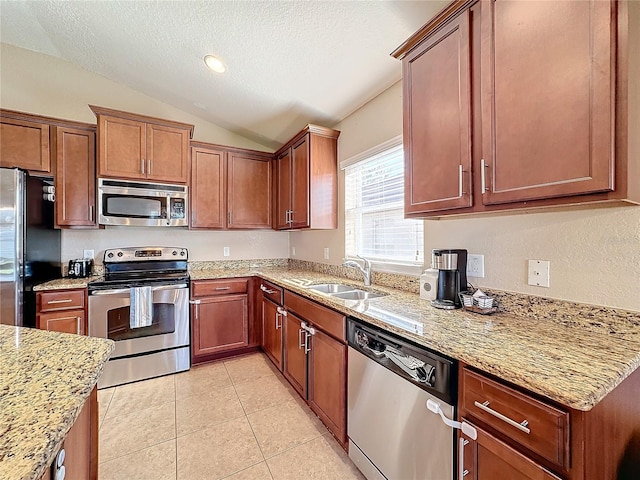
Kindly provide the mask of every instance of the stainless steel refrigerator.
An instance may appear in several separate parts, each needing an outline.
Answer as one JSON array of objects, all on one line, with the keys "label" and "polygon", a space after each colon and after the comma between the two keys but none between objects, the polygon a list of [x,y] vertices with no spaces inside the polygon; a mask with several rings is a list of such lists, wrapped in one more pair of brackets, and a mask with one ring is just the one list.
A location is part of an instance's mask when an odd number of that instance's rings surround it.
[{"label": "stainless steel refrigerator", "polygon": [[54,203],[45,199],[48,188],[53,185],[52,179],[29,176],[25,171],[14,168],[0,168],[0,323],[19,326],[35,326],[35,294],[32,289],[35,284],[61,276],[61,251],[60,230],[54,229]]}]

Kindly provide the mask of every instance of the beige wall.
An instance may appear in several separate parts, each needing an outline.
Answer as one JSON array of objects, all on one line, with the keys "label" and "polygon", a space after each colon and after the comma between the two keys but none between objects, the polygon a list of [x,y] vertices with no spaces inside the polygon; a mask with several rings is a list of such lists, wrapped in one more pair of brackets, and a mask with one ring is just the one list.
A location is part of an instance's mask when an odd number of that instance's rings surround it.
[{"label": "beige wall", "polygon": [[[103,230],[81,231],[64,230],[62,237],[62,259],[65,263],[70,259],[83,257],[83,249],[94,249],[96,261],[101,264],[105,249],[129,246],[176,246],[188,248],[190,260],[200,261],[211,260],[274,258],[288,258],[288,234],[269,230],[241,231],[196,231],[179,228],[108,227]],[[223,247],[230,247],[230,257],[223,257]]]},{"label": "beige wall", "polygon": [[[194,139],[221,144],[264,150],[268,149],[249,140],[127,87],[92,73],[65,61],[5,44],[0,44],[0,106],[4,108],[95,124],[95,116],[87,105],[92,104],[195,124]],[[279,258],[288,257],[288,233],[268,231],[234,232],[200,231],[189,231],[185,229],[168,229],[132,228],[126,227],[92,231],[82,230],[62,230],[62,258],[65,262],[70,259],[82,257],[84,249],[94,249],[97,261],[101,261],[104,249],[128,246],[155,245],[188,247],[192,260]],[[224,246],[230,246],[230,257],[222,257]]]},{"label": "beige wall", "polygon": [[[596,208],[575,210],[478,216],[425,221],[425,258],[430,259],[430,250],[434,248],[466,248],[469,252],[485,255],[485,279],[470,279],[481,286],[593,304],[603,305],[640,311],[640,206]],[[345,159],[402,133],[401,90],[399,82],[336,126],[342,132],[339,141],[339,158]],[[340,263],[344,252],[344,217],[343,213],[344,183],[341,179],[338,230],[325,232],[300,232],[291,234],[291,246],[296,248],[296,258],[335,264]],[[526,281],[527,259],[550,260],[550,288],[529,286]],[[633,110],[635,126],[629,125],[632,138],[637,138],[638,110],[637,103]],[[630,89],[640,89],[640,77],[636,68]],[[330,261],[323,260],[323,247],[330,247]]]},{"label": "beige wall", "polygon": [[132,89],[85,70],[78,66],[60,59],[2,43],[0,47],[0,107],[15,110],[70,120],[91,123],[97,122],[95,116],[88,106],[90,104],[188,123],[195,125],[194,140],[202,141],[266,151],[273,150],[259,144]]}]

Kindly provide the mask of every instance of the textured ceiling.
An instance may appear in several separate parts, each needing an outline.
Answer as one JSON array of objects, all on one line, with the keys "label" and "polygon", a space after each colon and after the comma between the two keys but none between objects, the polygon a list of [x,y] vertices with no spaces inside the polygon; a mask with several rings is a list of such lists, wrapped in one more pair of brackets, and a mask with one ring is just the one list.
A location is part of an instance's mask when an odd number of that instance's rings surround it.
[{"label": "textured ceiling", "polygon": [[[401,78],[401,63],[388,55],[448,2],[441,1],[163,1],[51,1],[2,1],[0,5],[0,38],[2,42],[61,58],[196,115],[271,148],[277,148],[310,121],[332,126]],[[207,53],[219,56],[227,66],[227,73],[220,75],[207,70],[202,59]]]}]

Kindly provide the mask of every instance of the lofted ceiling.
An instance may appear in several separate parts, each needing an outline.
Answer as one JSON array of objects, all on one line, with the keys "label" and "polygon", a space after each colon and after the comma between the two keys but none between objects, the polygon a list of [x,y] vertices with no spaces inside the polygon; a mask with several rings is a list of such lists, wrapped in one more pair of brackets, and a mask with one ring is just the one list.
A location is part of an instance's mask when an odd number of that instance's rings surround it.
[{"label": "lofted ceiling", "polygon": [[[324,1],[306,0],[288,1],[192,0],[174,1],[120,0],[98,1],[62,1],[58,0],[16,1],[0,0],[0,41],[63,59],[202,118],[273,149],[277,148],[309,122],[332,126],[400,79],[401,63],[389,54],[447,3],[443,1]],[[207,54],[218,55],[227,66],[227,73],[217,74],[205,68],[203,57]]]}]

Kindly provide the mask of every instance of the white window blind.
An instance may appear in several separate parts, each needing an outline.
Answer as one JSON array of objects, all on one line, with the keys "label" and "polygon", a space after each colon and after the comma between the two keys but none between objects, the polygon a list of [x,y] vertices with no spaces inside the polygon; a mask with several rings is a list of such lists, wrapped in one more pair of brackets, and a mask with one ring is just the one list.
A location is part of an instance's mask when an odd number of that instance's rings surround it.
[{"label": "white window blind", "polygon": [[404,191],[404,162],[402,145],[397,145],[356,163],[345,168],[345,255],[350,256],[359,255],[381,263],[422,264],[424,252],[423,221],[403,219]]}]

